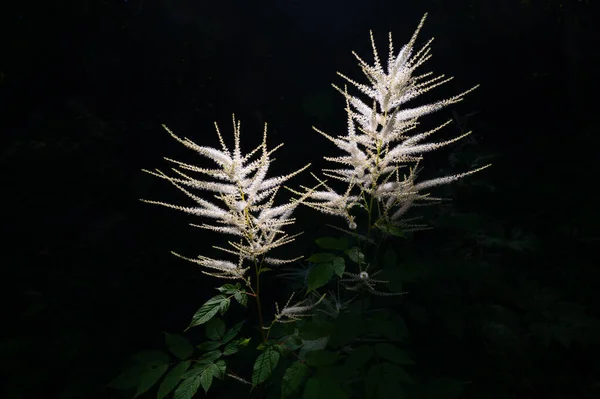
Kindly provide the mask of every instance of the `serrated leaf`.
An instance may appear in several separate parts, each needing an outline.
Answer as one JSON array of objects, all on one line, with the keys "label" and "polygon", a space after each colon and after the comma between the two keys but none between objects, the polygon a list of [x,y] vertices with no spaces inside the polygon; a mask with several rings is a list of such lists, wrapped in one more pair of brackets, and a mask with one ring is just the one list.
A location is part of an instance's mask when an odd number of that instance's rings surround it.
[{"label": "serrated leaf", "polygon": [[334,269],[331,263],[318,263],[311,268],[307,279],[308,287],[307,293],[325,285],[330,280],[334,273]]},{"label": "serrated leaf", "polygon": [[200,386],[200,370],[194,369],[184,375],[180,384],[176,389],[174,393],[173,399],[191,399],[197,392]]},{"label": "serrated leaf", "polygon": [[230,300],[224,295],[218,295],[208,300],[208,301],[203,304],[199,310],[193,315],[192,321],[188,327],[189,328],[206,323],[211,319],[224,307],[224,303],[227,308]]},{"label": "serrated leaf", "polygon": [[380,357],[384,359],[400,365],[409,365],[414,363],[410,358],[406,352],[393,345],[385,343],[379,343],[375,345],[375,353]]},{"label": "serrated leaf", "polygon": [[[234,285],[230,284],[226,284],[222,286],[217,288],[221,293],[228,295],[233,295],[234,299],[243,306],[247,306],[247,296],[245,290],[241,287],[239,283]],[[263,271],[268,268],[262,268]]]},{"label": "serrated leaf", "polygon": [[345,251],[346,255],[350,258],[349,259],[356,263],[361,264],[365,264],[365,259],[364,255],[360,250],[358,247],[353,247]]},{"label": "serrated leaf", "polygon": [[238,334],[242,327],[245,321],[241,321],[233,326],[233,327],[226,332],[221,340],[223,344],[227,344],[230,341]]},{"label": "serrated leaf", "polygon": [[315,241],[317,245],[321,248],[326,249],[339,250],[343,250],[347,248],[347,239],[345,240],[339,240],[335,238],[331,237],[320,237],[322,238],[317,238]]},{"label": "serrated leaf", "polygon": [[222,380],[225,376],[226,368],[226,363],[224,360],[220,359],[215,362],[215,371],[214,376]]},{"label": "serrated leaf", "polygon": [[308,262],[317,263],[331,262],[336,256],[335,254],[331,253],[315,253],[310,256],[310,257],[306,259]]},{"label": "serrated leaf", "polygon": [[197,348],[202,351],[211,351],[216,349],[220,347],[221,343],[218,341],[206,341],[197,345]]},{"label": "serrated leaf", "polygon": [[255,386],[263,382],[270,376],[277,365],[279,361],[280,357],[279,352],[272,347],[268,347],[258,356],[256,360],[253,368],[252,379],[252,384]]},{"label": "serrated leaf", "polygon": [[234,295],[235,300],[240,304],[245,307],[247,306],[247,295],[245,292],[239,291],[240,292],[236,292]]},{"label": "serrated leaf", "polygon": [[311,351],[306,354],[306,362],[309,366],[318,367],[329,366],[333,364],[337,361],[338,357],[336,353],[331,351],[325,350],[317,350],[315,351]]},{"label": "serrated leaf", "polygon": [[207,393],[212,383],[213,378],[214,374],[214,365],[209,365],[200,375],[200,383],[205,391],[205,393]]},{"label": "serrated leaf", "polygon": [[210,339],[214,341],[221,341],[221,340],[225,333],[225,328],[226,330],[225,324],[222,320],[217,318],[214,318],[207,322],[205,326],[205,330],[206,336]]},{"label": "serrated leaf", "polygon": [[340,277],[343,277],[343,275],[345,271],[345,262],[344,258],[340,257],[336,257],[336,258],[332,260],[331,264],[332,264],[333,271]]},{"label": "serrated leaf", "polygon": [[201,361],[212,362],[217,359],[220,358],[222,354],[220,350],[212,350],[214,351],[207,352],[202,355],[199,359]]},{"label": "serrated leaf", "polygon": [[227,295],[231,295],[240,290],[241,287],[239,283],[238,283],[234,285],[232,284],[225,284],[220,287],[215,288],[220,292]]},{"label": "serrated leaf", "polygon": [[300,338],[296,336],[289,335],[282,338],[278,340],[277,347],[281,354],[285,354],[298,349],[302,346],[302,342]]},{"label": "serrated leaf", "polygon": [[141,376],[134,398],[138,397],[150,389],[152,386],[156,384],[161,377],[165,374],[169,367],[168,364],[164,364],[156,362],[149,364],[144,372]]},{"label": "serrated leaf", "polygon": [[247,346],[250,341],[250,337],[245,339],[239,339],[232,341],[226,345],[223,351],[223,355],[225,356],[229,356],[230,355],[238,352],[240,348]]},{"label": "serrated leaf", "polygon": [[300,361],[296,361],[296,362],[286,369],[282,379],[282,398],[288,397],[295,393],[300,387],[304,381],[306,377],[310,374],[310,370],[305,364]]},{"label": "serrated leaf", "polygon": [[219,307],[219,313],[222,315],[224,315],[229,308],[231,302],[229,298],[225,298],[227,299],[221,303]]},{"label": "serrated leaf", "polygon": [[167,374],[160,385],[157,394],[157,399],[162,399],[166,397],[170,392],[174,390],[179,383],[183,375],[185,374],[191,363],[191,361],[187,360],[181,362],[171,369]]},{"label": "serrated leaf", "polygon": [[165,342],[168,348],[172,354],[179,358],[183,360],[190,357],[193,353],[194,349],[190,342],[183,336],[179,334],[173,334],[165,333]]}]

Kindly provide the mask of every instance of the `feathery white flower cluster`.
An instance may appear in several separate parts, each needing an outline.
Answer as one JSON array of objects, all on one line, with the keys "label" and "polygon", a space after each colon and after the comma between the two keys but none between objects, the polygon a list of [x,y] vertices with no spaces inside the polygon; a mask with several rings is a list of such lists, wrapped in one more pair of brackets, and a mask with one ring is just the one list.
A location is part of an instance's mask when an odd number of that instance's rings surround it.
[{"label": "feathery white flower cluster", "polygon": [[[240,124],[233,116],[234,148],[232,152],[226,146],[217,124],[215,126],[222,150],[200,146],[186,138],[179,138],[163,125],[169,134],[185,146],[214,161],[220,167],[216,169],[203,168],[166,158],[181,169],[202,174],[211,177],[217,181],[205,181],[192,177],[176,168],[171,169],[180,177],[171,177],[159,170],[146,172],[169,181],[197,203],[196,207],[187,207],[156,201],[142,201],[183,211],[190,214],[216,219],[218,225],[203,224],[194,226],[222,233],[230,234],[240,237],[239,242],[228,241],[231,248],[214,247],[229,253],[237,255],[239,259],[237,263],[200,256],[196,259],[175,255],[198,264],[209,270],[202,272],[212,276],[231,279],[243,278],[248,268],[243,268],[244,260],[278,265],[295,261],[301,258],[287,259],[279,259],[265,256],[270,250],[293,241],[297,235],[287,235],[281,228],[295,222],[291,215],[295,209],[309,194],[279,206],[274,206],[274,197],[283,183],[310,166],[309,164],[289,175],[267,178],[267,174],[271,161],[270,155],[284,144],[267,151],[267,128],[265,124],[262,143],[247,155],[242,156],[240,145]],[[215,192],[222,205],[216,205],[199,197],[188,191],[185,187]],[[255,160],[250,159],[260,151],[260,155]]]},{"label": "feathery white flower cluster", "polygon": [[[359,83],[338,72],[338,74],[372,101],[371,105],[334,85],[335,89],[345,97],[347,105],[347,135],[334,137],[314,128],[319,133],[331,141],[348,155],[324,158],[329,161],[340,164],[340,168],[323,170],[325,176],[347,183],[347,189],[340,194],[317,178],[325,189],[311,191],[305,204],[324,213],[344,217],[351,229],[356,229],[356,223],[349,209],[361,202],[365,193],[378,201],[382,219],[390,225],[402,227],[404,231],[420,229],[424,226],[409,224],[410,220],[402,218],[416,202],[438,200],[421,191],[428,188],[449,183],[484,169],[489,165],[464,173],[419,182],[415,182],[419,172],[418,166],[423,154],[459,140],[471,132],[450,140],[432,143],[422,143],[425,139],[445,126],[448,122],[430,131],[407,136],[418,126],[419,118],[462,100],[465,95],[477,87],[441,101],[412,108],[404,107],[407,102],[452,79],[441,76],[433,77],[431,72],[415,76],[415,70],[430,58],[430,40],[418,51],[414,50],[416,38],[425,20],[426,14],[422,19],[411,39],[396,56],[390,33],[388,59],[385,68],[381,63],[371,31],[371,41],[374,57],[374,64],[370,65],[353,52],[370,84]],[[401,177],[400,169],[408,167],[408,173]],[[305,187],[305,195],[310,190]]]}]

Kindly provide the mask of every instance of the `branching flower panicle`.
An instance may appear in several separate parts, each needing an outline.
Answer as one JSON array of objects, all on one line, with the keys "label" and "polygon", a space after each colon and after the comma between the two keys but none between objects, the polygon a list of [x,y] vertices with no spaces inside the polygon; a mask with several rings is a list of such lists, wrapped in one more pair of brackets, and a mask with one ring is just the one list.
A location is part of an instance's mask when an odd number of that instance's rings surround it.
[{"label": "branching flower panicle", "polygon": [[[463,173],[420,182],[416,182],[419,170],[417,166],[424,153],[436,150],[463,138],[471,132],[449,140],[429,143],[423,142],[450,122],[445,123],[429,131],[410,135],[418,126],[421,117],[461,101],[465,95],[474,90],[476,86],[457,95],[432,103],[410,108],[405,105],[425,93],[451,80],[443,75],[435,76],[430,72],[419,75],[414,74],[431,56],[430,45],[433,39],[429,40],[419,50],[415,50],[416,39],[425,21],[425,14],[410,40],[399,52],[395,53],[391,35],[389,35],[389,51],[386,66],[380,59],[372,32],[370,36],[374,60],[372,66],[354,53],[369,84],[360,83],[338,72],[340,76],[362,93],[366,100],[349,94],[347,90],[334,86],[346,99],[347,120],[347,135],[335,137],[313,128],[347,154],[342,156],[324,158],[329,161],[339,164],[338,168],[324,170],[324,175],[349,185],[342,196],[328,186],[323,190],[314,190],[305,204],[324,213],[344,217],[352,229],[357,226],[347,211],[366,193],[380,203],[382,211],[380,217],[396,227],[407,226],[403,216],[414,205],[432,200],[423,190],[452,182],[484,169],[490,165]],[[408,174],[399,172],[408,167]],[[352,193],[355,189],[361,191],[357,194]],[[421,229],[421,225],[413,227]]]},{"label": "branching flower panicle", "polygon": [[[181,206],[158,201],[141,200],[148,203],[156,204],[216,220],[217,224],[201,224],[192,226],[240,237],[239,241],[229,241],[230,248],[214,247],[227,252],[239,256],[238,264],[199,256],[196,260],[176,255],[196,263],[212,271],[204,273],[223,278],[242,278],[247,269],[242,266],[244,260],[259,261],[274,265],[292,262],[301,258],[281,259],[265,256],[269,251],[275,248],[292,242],[297,235],[288,235],[282,229],[296,220],[291,216],[296,207],[310,194],[310,190],[299,198],[282,205],[274,206],[274,198],[280,187],[288,180],[310,166],[309,164],[292,173],[282,176],[267,178],[267,174],[271,161],[270,155],[283,145],[267,150],[267,128],[265,124],[262,143],[246,155],[242,155],[240,144],[240,122],[233,117],[234,145],[233,150],[228,149],[217,124],[215,125],[221,149],[200,146],[186,138],[180,138],[163,125],[170,135],[185,146],[208,158],[217,164],[218,168],[212,169],[204,168],[165,158],[180,168],[172,168],[177,177],[171,177],[159,170],[146,172],[170,182],[187,196],[196,202],[196,206]],[[214,192],[219,205],[201,198],[188,190],[187,188]],[[202,180],[188,175],[181,170],[195,172],[213,178],[213,181]],[[252,159],[257,153],[261,154],[256,159]]]}]

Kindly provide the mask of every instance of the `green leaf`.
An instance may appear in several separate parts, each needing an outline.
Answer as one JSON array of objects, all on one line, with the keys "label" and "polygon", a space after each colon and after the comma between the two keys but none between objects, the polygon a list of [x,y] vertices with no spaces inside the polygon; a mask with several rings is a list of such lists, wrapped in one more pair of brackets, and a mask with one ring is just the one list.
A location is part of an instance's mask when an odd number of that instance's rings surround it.
[{"label": "green leaf", "polygon": [[315,240],[316,243],[320,248],[334,250],[346,250],[348,242],[347,239],[341,239],[339,240],[335,238],[331,237],[322,237]]},{"label": "green leaf", "polygon": [[205,330],[206,336],[210,339],[216,341],[221,341],[223,336],[225,335],[225,324],[222,320],[217,318],[214,318],[206,323]]},{"label": "green leaf", "polygon": [[200,386],[200,372],[202,371],[196,368],[187,372],[182,378],[181,382],[177,388],[174,393],[173,399],[191,399],[197,392]]},{"label": "green leaf", "polygon": [[204,361],[211,362],[221,357],[222,353],[218,350],[214,350],[214,351],[207,352],[202,355],[199,359],[200,361]]},{"label": "green leaf", "polygon": [[214,371],[215,371],[214,376],[222,380],[225,376],[226,368],[226,362],[222,359],[215,362],[215,366]]},{"label": "green leaf", "polygon": [[277,365],[279,361],[280,356],[279,352],[272,347],[267,347],[257,358],[254,365],[253,369],[252,378],[252,384],[255,386],[263,382],[270,376]]},{"label": "green leaf", "polygon": [[384,359],[400,365],[408,365],[415,363],[411,360],[406,352],[390,344],[384,343],[379,343],[375,345],[375,353],[380,357]]},{"label": "green leaf", "polygon": [[303,397],[303,399],[312,399],[319,398],[320,384],[319,380],[316,379],[311,377],[307,381],[304,392]]},{"label": "green leaf", "polygon": [[239,283],[238,283],[234,285],[232,284],[225,284],[220,287],[215,288],[220,292],[227,295],[232,295],[236,292],[240,291],[241,287]]},{"label": "green leaf", "polygon": [[295,361],[291,366],[287,368],[283,376],[282,381],[282,398],[288,397],[295,393],[300,387],[304,381],[306,377],[310,374],[310,370],[305,364],[300,361]]},{"label": "green leaf", "polygon": [[306,354],[306,362],[309,366],[318,367],[327,366],[331,365],[335,363],[338,357],[336,353],[331,351],[325,350],[318,350],[316,351],[311,351]]},{"label": "green leaf", "polygon": [[226,332],[221,340],[223,344],[225,344],[232,340],[239,332],[241,329],[245,321],[241,321],[233,326],[233,327]]},{"label": "green leaf", "polygon": [[226,356],[233,354],[239,351],[239,349],[244,347],[247,346],[250,341],[250,338],[247,338],[243,339],[239,339],[232,341],[226,345],[223,351],[223,355]]},{"label": "green leaf", "polygon": [[138,397],[150,389],[154,385],[156,384],[161,377],[165,374],[169,367],[169,364],[164,364],[156,361],[147,365],[146,369],[141,376],[134,398]]},{"label": "green leaf", "polygon": [[193,353],[194,349],[190,342],[183,336],[179,334],[173,334],[165,333],[165,341],[168,348],[172,354],[179,358],[183,360],[190,357]]},{"label": "green leaf", "polygon": [[212,383],[213,378],[214,374],[214,364],[210,364],[212,365],[207,366],[204,371],[200,374],[200,383],[205,391],[205,393],[207,393]]},{"label": "green leaf", "polygon": [[157,399],[162,399],[166,397],[170,392],[174,390],[179,383],[183,375],[185,374],[191,363],[188,359],[187,361],[183,361],[178,364],[173,368],[167,374],[160,385],[157,394]]},{"label": "green leaf", "polygon": [[[228,295],[233,296],[237,302],[243,306],[247,306],[247,295],[244,289],[238,283],[234,285],[230,284],[226,284],[221,287],[217,288],[221,293]],[[265,271],[266,267],[261,270]]]},{"label": "green leaf", "polygon": [[216,349],[220,347],[221,346],[221,342],[215,341],[208,341],[200,343],[200,344],[196,347],[202,351],[211,351]]},{"label": "green leaf", "polygon": [[307,293],[325,285],[330,280],[333,275],[334,271],[333,265],[330,263],[318,263],[311,268],[309,273],[308,280],[308,288]]},{"label": "green leaf", "polygon": [[313,263],[320,263],[329,262],[336,258],[336,255],[332,253],[317,253],[313,254],[308,258],[306,260]]},{"label": "green leaf", "polygon": [[336,257],[331,263],[334,271],[339,277],[343,277],[343,273],[345,272],[345,263],[344,258],[340,257]]},{"label": "green leaf", "polygon": [[247,295],[245,292],[239,291],[240,292],[236,292],[234,295],[235,300],[240,304],[245,307],[247,306]]},{"label": "green leaf", "polygon": [[365,259],[364,255],[360,250],[358,247],[353,247],[345,251],[346,255],[350,258],[349,259],[356,263],[361,264],[365,264]]},{"label": "green leaf", "polygon": [[224,295],[217,295],[206,302],[195,314],[192,319],[192,321],[188,327],[188,329],[195,326],[203,324],[207,322],[211,319],[221,310],[222,313],[224,313],[223,309],[227,310],[230,300]]}]

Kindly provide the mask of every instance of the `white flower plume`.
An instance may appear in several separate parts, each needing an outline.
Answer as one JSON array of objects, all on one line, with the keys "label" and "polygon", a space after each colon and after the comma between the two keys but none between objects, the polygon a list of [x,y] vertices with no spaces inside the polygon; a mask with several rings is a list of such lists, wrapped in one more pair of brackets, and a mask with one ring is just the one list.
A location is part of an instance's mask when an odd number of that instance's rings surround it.
[{"label": "white flower plume", "polygon": [[[145,172],[169,181],[190,198],[195,201],[196,205],[187,207],[158,201],[141,200],[148,203],[156,204],[183,211],[190,214],[216,219],[217,224],[202,224],[193,226],[240,237],[238,242],[229,241],[230,248],[214,247],[239,256],[238,264],[200,256],[196,259],[186,258],[180,255],[175,255],[196,263],[209,270],[205,274],[225,278],[243,278],[246,268],[241,267],[244,260],[256,261],[260,258],[263,262],[276,265],[295,261],[300,258],[288,259],[278,259],[265,256],[270,250],[293,241],[297,235],[287,235],[283,230],[284,226],[295,223],[291,216],[296,207],[309,195],[310,190],[302,197],[278,206],[274,206],[274,197],[283,183],[310,166],[309,164],[292,173],[282,176],[267,178],[268,169],[272,161],[269,156],[283,144],[267,151],[267,126],[265,125],[262,143],[247,155],[242,155],[240,145],[240,123],[233,116],[234,146],[232,151],[227,148],[217,124],[215,126],[222,150],[200,146],[186,138],[180,138],[163,125],[170,135],[185,146],[208,158],[217,164],[218,168],[214,169],[203,168],[166,158],[180,168],[172,168],[177,177],[171,177],[159,170]],[[203,199],[189,191],[188,188],[215,192],[214,198],[220,201],[220,205]],[[193,172],[211,177],[214,181],[201,180],[190,176],[181,170]],[[258,153],[257,159],[252,159]]]},{"label": "white flower plume", "polygon": [[[443,75],[434,77],[431,72],[418,75],[414,72],[431,57],[430,46],[432,39],[425,43],[417,52],[414,47],[417,37],[425,21],[425,15],[408,43],[396,54],[390,33],[389,38],[389,53],[386,66],[381,63],[371,31],[371,41],[374,59],[372,66],[353,52],[367,78],[368,84],[359,83],[338,72],[338,74],[368,98],[367,102],[356,96],[349,95],[347,90],[334,86],[345,98],[348,118],[346,135],[334,137],[314,128],[319,133],[334,143],[346,156],[325,157],[326,160],[339,164],[338,168],[324,170],[324,175],[348,184],[348,188],[342,196],[328,186],[323,190],[315,190],[308,197],[313,201],[305,201],[305,204],[323,212],[344,217],[351,229],[357,226],[348,211],[364,193],[371,195],[381,204],[382,217],[393,225],[408,227],[402,216],[417,202],[433,200],[428,194],[420,193],[424,189],[449,183],[484,169],[489,165],[461,174],[443,177],[421,182],[415,182],[419,170],[417,166],[423,154],[440,148],[461,139],[471,132],[449,140],[438,142],[423,142],[430,136],[448,124],[448,122],[430,131],[409,136],[408,134],[417,128],[419,118],[462,100],[465,95],[478,86],[457,95],[433,103],[409,108],[406,104],[434,88],[452,79]],[[408,168],[408,174],[399,174],[402,168]],[[359,194],[352,194],[353,189],[361,190]]]}]

